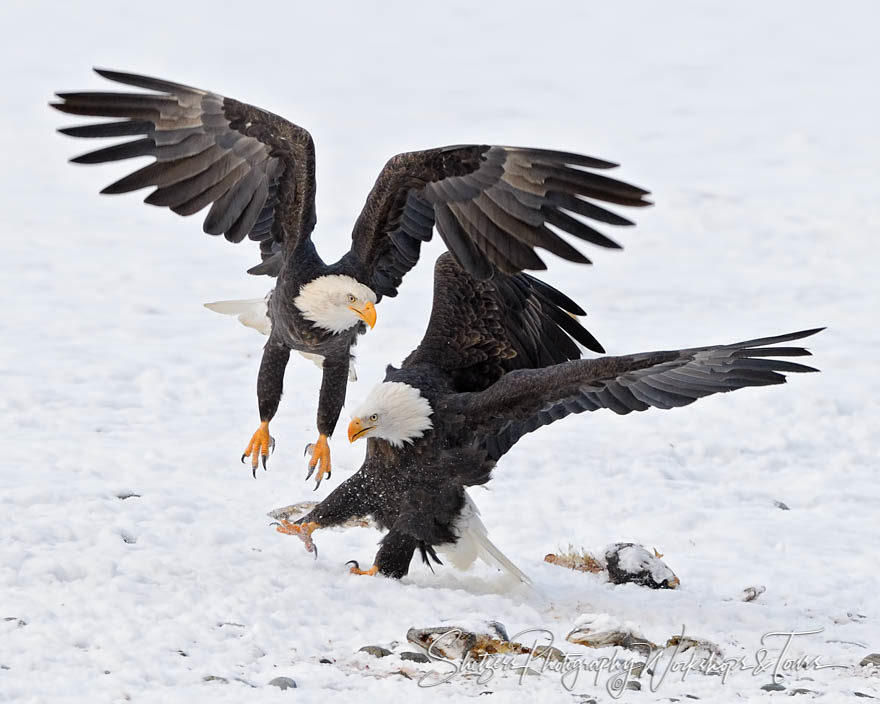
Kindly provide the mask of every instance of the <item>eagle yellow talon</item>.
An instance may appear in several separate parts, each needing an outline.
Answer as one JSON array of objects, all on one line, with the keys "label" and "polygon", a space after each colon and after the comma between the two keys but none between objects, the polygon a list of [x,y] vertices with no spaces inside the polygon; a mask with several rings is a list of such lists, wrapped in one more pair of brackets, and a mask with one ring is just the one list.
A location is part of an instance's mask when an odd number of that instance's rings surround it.
[{"label": "eagle yellow talon", "polygon": [[269,454],[274,448],[275,442],[269,433],[269,425],[268,421],[263,421],[253,435],[242,456],[242,462],[249,456],[251,460],[252,470],[254,477],[261,457],[264,470],[266,469],[266,464]]},{"label": "eagle yellow talon", "polygon": [[316,522],[308,522],[301,524],[295,524],[283,519],[276,525],[276,531],[283,534],[292,535],[298,537],[303,541],[308,552],[314,552],[317,559],[317,548],[310,535],[321,526]]},{"label": "eagle yellow talon", "polygon": [[306,477],[307,481],[317,469],[315,490],[317,489],[323,479],[331,477],[331,469],[330,450],[327,435],[320,434],[316,443],[307,446],[306,451],[311,453],[311,458],[308,464],[309,469]]},{"label": "eagle yellow talon", "polygon": [[369,570],[360,570],[359,565],[356,561],[351,561],[348,563],[352,565],[349,570],[351,574],[370,576],[375,576],[379,571],[378,566],[374,564]]}]

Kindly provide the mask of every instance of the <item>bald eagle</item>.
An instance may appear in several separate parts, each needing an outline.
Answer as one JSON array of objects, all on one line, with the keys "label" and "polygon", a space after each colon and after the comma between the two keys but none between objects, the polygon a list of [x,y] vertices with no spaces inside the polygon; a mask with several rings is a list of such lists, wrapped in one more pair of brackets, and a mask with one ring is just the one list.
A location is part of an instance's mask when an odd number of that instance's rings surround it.
[{"label": "bald eagle", "polygon": [[[480,282],[457,268],[446,254],[436,265],[434,301],[428,328],[420,344],[397,369],[389,365],[384,379],[354,411],[348,429],[349,441],[368,440],[363,467],[296,523],[282,522],[278,531],[299,536],[311,547],[311,534],[316,528],[338,525],[353,516],[372,515],[386,532],[371,570],[361,571],[356,563],[351,571],[399,578],[406,574],[413,554],[418,548],[425,562],[439,561],[436,549],[454,553],[459,544],[470,561],[479,556],[521,576],[491,544],[464,487],[488,483],[494,466],[523,436],[570,414],[607,408],[621,415],[653,408],[667,409],[687,405],[707,395],[749,387],[784,383],[786,373],[818,371],[811,367],[779,358],[810,355],[804,347],[776,346],[816,334],[821,328],[730,344],[581,360],[576,350],[555,347],[543,341],[561,336],[559,307],[546,306],[548,286],[522,274]],[[512,292],[527,292],[522,325],[506,313]],[[454,288],[444,284],[450,275],[457,278]]]},{"label": "bald eagle", "polygon": [[[278,277],[263,309],[242,309],[220,303],[214,309],[240,314],[268,332],[257,383],[260,424],[241,458],[249,457],[254,475],[261,456],[264,468],[274,440],[268,430],[280,402],[284,372],[292,349],[322,364],[323,371],[317,416],[318,440],[310,446],[309,477],[317,466],[317,483],[331,472],[329,440],[344,402],[356,337],[377,322],[375,306],[383,296],[395,296],[405,274],[418,262],[421,243],[430,240],[435,226],[457,265],[479,279],[490,279],[497,270],[506,274],[546,268],[535,250],[539,247],[573,262],[589,263],[588,259],[559,235],[564,233],[603,247],[620,247],[580,218],[621,226],[633,223],[594,201],[637,207],[648,205],[647,191],[594,172],[617,164],[583,155],[538,149],[482,145],[459,145],[400,154],[390,159],[379,175],[354,226],[351,248],[337,263],[325,264],[310,238],[315,225],[315,149],[309,132],[274,114],[212,92],[145,76],[95,69],[106,79],[156,92],[148,93],[76,92],[59,94],[55,109],[75,115],[122,118],[116,121],[60,129],[73,138],[140,137],[73,158],[74,163],[91,164],[147,156],[156,160],[102,190],[111,195],[155,186],[144,201],[187,216],[211,205],[203,225],[204,232],[238,243],[246,238],[259,242],[263,261],[248,272]],[[271,323],[259,320],[264,309]]]}]

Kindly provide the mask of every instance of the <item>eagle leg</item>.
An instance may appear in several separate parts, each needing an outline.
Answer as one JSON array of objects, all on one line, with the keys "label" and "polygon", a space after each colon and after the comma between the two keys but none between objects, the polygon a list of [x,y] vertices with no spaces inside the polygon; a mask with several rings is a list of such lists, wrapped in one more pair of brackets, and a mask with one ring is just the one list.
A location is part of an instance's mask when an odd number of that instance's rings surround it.
[{"label": "eagle leg", "polygon": [[348,562],[347,561],[346,565],[351,565],[349,572],[357,575],[374,576],[379,572],[379,566],[374,564],[369,570],[360,570],[358,561],[352,560]]},{"label": "eagle leg", "polygon": [[298,537],[304,542],[307,552],[313,552],[317,560],[317,548],[310,535],[321,526],[316,522],[308,522],[300,524],[295,524],[283,519],[279,523],[275,523],[277,532]]},{"label": "eagle leg", "polygon": [[266,470],[266,465],[269,454],[274,451],[275,444],[275,440],[269,433],[269,425],[268,421],[263,421],[257,430],[253,435],[246,449],[241,458],[243,464],[246,457],[251,457],[252,473],[255,479],[258,464],[262,456],[262,461],[263,469]]},{"label": "eagle leg", "polygon": [[331,476],[331,467],[329,443],[326,435],[320,434],[317,442],[306,446],[306,454],[311,453],[311,458],[308,464],[307,480],[311,477],[316,468],[318,470],[315,476],[316,481],[315,490],[317,490],[321,482],[325,477],[329,479]]}]

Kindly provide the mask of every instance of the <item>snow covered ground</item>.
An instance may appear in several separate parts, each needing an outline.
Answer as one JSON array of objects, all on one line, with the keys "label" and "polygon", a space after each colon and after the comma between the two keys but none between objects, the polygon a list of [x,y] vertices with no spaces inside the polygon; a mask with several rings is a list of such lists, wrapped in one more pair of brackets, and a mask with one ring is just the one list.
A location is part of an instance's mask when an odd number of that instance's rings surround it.
[{"label": "snow covered ground", "polygon": [[[32,702],[316,702],[453,700],[492,691],[489,701],[612,701],[604,682],[582,676],[571,694],[554,673],[525,679],[501,674],[485,685],[462,679],[426,690],[400,674],[401,660],[356,653],[363,645],[403,642],[408,628],[496,619],[509,629],[549,628],[564,651],[586,651],[561,639],[588,612],[631,623],[656,643],[682,630],[751,662],[767,631],[817,631],[796,639],[789,652],[847,667],[786,674],[783,692],[767,692],[768,674],[669,676],[655,691],[625,692],[625,701],[766,701],[805,687],[833,702],[880,695],[880,675],[857,663],[880,648],[878,461],[880,446],[880,376],[877,372],[880,237],[877,4],[804,2],[440,3],[416,9],[415,3],[124,3],[104,1],[63,4],[5,2],[2,8],[2,236],[0,340],[0,700]],[[280,113],[310,129],[318,147],[318,245],[327,258],[343,251],[362,201],[386,157],[403,150],[474,141],[566,148],[622,162],[621,177],[653,190],[657,207],[638,213],[639,228],[614,233],[625,252],[594,252],[591,270],[553,262],[547,277],[589,309],[588,325],[611,353],[728,342],[825,324],[830,329],[809,341],[822,374],[797,376],[789,385],[714,397],[678,411],[575,416],[527,438],[503,461],[488,489],[472,491],[495,542],[534,579],[536,589],[514,588],[486,567],[465,573],[416,566],[403,582],[349,576],[345,560],[370,561],[379,535],[371,529],[319,532],[320,560],[269,527],[268,509],[324,495],[358,467],[364,448],[335,435],[333,479],[313,495],[301,450],[312,438],[319,371],[303,360],[290,363],[281,411],[272,425],[279,444],[268,471],[254,480],[237,459],[258,421],[254,388],[263,338],[202,308],[203,301],[262,295],[266,281],[243,275],[257,254],[201,235],[199,222],[139,204],[141,196],[99,197],[96,192],[131,166],[72,167],[64,161],[88,147],[52,133],[71,120],[45,107],[54,90],[113,88],[88,71],[94,65],[141,72],[210,88]],[[380,304],[378,327],[362,340],[353,403],[419,340],[429,310],[434,243],[395,299]],[[674,592],[619,585],[543,563],[544,554],[569,544],[591,547],[627,540],[658,548],[682,582]],[[754,603],[737,601],[740,590],[759,584],[767,589]],[[297,680],[295,692],[265,686],[277,675]]]}]

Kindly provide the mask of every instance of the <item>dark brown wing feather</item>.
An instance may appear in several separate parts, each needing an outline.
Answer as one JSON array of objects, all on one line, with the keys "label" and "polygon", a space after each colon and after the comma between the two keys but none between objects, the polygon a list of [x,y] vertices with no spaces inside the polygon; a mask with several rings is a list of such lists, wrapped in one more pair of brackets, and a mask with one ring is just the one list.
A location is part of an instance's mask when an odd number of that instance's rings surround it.
[{"label": "dark brown wing feather", "polygon": [[501,456],[524,434],[574,413],[607,408],[619,414],[646,410],[651,407],[665,409],[687,405],[704,396],[748,387],[785,383],[784,373],[811,372],[818,370],[802,364],[773,358],[809,356],[810,352],[800,347],[772,347],[781,343],[808,337],[823,329],[809,330],[726,345],[647,353],[567,362],[543,369],[511,372],[482,393],[451,396],[446,403],[445,409],[457,414],[482,437],[480,441],[495,459]]},{"label": "dark brown wing feather", "polygon": [[418,347],[403,362],[404,369],[426,363],[449,372],[458,391],[481,391],[512,370],[542,367],[580,358],[580,351],[576,341],[595,351],[603,351],[598,342],[572,315],[583,315],[584,311],[566,296],[550,286],[524,273],[511,276],[498,273],[490,280],[478,280],[458,266],[448,252],[438,258],[435,268],[433,306],[426,332]]},{"label": "dark brown wing feather", "polygon": [[403,277],[417,262],[421,243],[430,239],[435,225],[458,264],[479,279],[490,278],[495,268],[506,274],[547,268],[535,251],[539,247],[574,262],[589,263],[588,259],[558,234],[565,233],[603,247],[620,247],[580,218],[586,218],[614,225],[632,225],[631,221],[598,205],[594,201],[637,207],[648,206],[647,191],[594,172],[617,164],[577,154],[536,149],[480,145],[464,145],[400,154],[390,159],[380,174],[354,227],[352,251],[376,293],[394,297]]},{"label": "dark brown wing feather", "polygon": [[190,215],[211,204],[203,226],[205,233],[224,236],[234,243],[247,237],[260,243],[264,257],[281,247],[290,252],[301,238],[309,235],[315,224],[314,148],[310,133],[278,116],[218,94],[175,83],[138,75],[97,69],[97,73],[110,80],[158,92],[148,93],[79,92],[57,94],[62,101],[51,105],[58,110],[75,115],[123,118],[114,122],[82,125],[59,130],[66,135],[85,138],[137,136],[141,138],[103,148],[72,159],[76,163],[92,164],[143,156],[153,156],[155,161],[105,188],[102,193],[117,194],[155,186],[144,202],[169,208],[180,215]]}]

